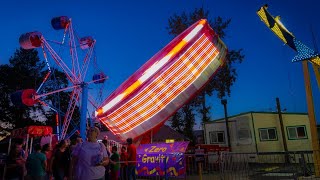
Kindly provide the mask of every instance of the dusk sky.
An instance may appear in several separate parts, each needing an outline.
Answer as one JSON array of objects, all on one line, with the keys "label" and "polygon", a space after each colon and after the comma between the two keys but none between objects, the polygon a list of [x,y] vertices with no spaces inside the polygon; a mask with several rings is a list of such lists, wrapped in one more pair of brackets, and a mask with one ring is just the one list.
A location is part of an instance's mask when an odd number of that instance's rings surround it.
[{"label": "dusk sky", "polygon": [[[228,102],[228,112],[229,116],[250,111],[276,111],[276,97],[280,98],[282,108],[289,112],[307,113],[306,96],[301,62],[293,63],[291,61],[295,54],[293,50],[283,44],[260,20],[255,12],[264,4],[269,4],[269,11],[273,16],[280,15],[282,23],[302,42],[314,49],[312,34],[313,31],[317,45],[320,46],[320,28],[318,10],[320,6],[320,1],[316,0],[234,0],[217,1],[213,0],[168,0],[150,1],[144,0],[128,1],[70,0],[41,1],[37,0],[22,1],[12,0],[2,2],[0,9],[0,14],[2,41],[0,48],[0,64],[7,64],[10,57],[19,46],[18,40],[21,34],[36,30],[41,32],[45,37],[54,38],[57,33],[51,26],[50,22],[53,17],[65,15],[71,17],[77,34],[84,36],[90,35],[97,40],[96,53],[99,65],[109,77],[105,87],[104,99],[141,66],[173,39],[168,33],[168,18],[175,14],[179,15],[184,11],[188,13],[197,8],[203,7],[210,12],[210,19],[220,16],[225,19],[231,18],[231,23],[226,32],[227,36],[223,40],[229,49],[236,50],[242,48],[245,56],[243,63],[237,65],[238,77],[236,82],[232,88],[231,96],[227,98]],[[316,117],[320,122],[320,95],[313,70],[310,66]],[[223,107],[217,97],[211,97],[209,102],[212,107],[211,114],[212,120],[224,117]]]}]

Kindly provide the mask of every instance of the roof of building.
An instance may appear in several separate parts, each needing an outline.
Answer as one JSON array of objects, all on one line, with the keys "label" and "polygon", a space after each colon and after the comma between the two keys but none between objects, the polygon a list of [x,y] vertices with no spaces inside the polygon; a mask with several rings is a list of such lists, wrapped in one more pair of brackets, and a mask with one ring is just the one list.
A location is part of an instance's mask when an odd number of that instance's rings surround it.
[{"label": "roof of building", "polygon": [[[259,114],[257,113],[264,114],[278,114],[278,112],[274,112],[258,111],[251,111],[247,112],[241,113],[235,115],[229,116],[227,117],[230,118],[231,118],[244,115],[247,114],[251,114],[255,113]],[[282,114],[293,115],[308,115],[308,113],[294,112],[282,112]],[[203,123],[206,124],[215,123],[217,121],[221,121],[225,119],[226,118],[222,118],[218,119]]]},{"label": "roof of building", "polygon": [[154,134],[153,139],[153,141],[165,141],[166,139],[170,139],[183,140],[187,139],[184,135],[176,131],[169,126],[167,125],[163,125],[159,130],[158,132]]}]

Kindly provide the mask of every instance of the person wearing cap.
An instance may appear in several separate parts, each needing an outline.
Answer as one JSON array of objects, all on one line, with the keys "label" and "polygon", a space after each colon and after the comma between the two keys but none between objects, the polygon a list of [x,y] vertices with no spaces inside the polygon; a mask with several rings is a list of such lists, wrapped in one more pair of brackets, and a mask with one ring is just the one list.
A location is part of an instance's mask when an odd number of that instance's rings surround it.
[{"label": "person wearing cap", "polygon": [[75,176],[70,176],[76,180],[104,180],[105,171],[105,167],[109,162],[109,157],[107,153],[105,145],[102,143],[97,142],[97,138],[100,132],[98,128],[96,127],[91,127],[87,132],[87,137],[88,141],[86,141],[80,144],[73,150],[72,154],[73,162],[75,170]]},{"label": "person wearing cap", "polygon": [[128,145],[127,147],[128,161],[128,173],[127,175],[129,180],[136,180],[136,155],[137,157],[136,147],[133,143],[133,139],[131,138],[129,138],[126,140]]}]

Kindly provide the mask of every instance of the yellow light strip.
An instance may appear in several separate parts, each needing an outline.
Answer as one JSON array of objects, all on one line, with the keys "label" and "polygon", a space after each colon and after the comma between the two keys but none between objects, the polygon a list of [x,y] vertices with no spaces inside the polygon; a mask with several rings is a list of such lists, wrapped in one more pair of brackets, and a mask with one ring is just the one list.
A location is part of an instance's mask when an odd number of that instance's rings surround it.
[{"label": "yellow light strip", "polygon": [[[144,105],[143,107],[142,104],[139,104],[140,109],[139,113],[140,117],[142,116],[143,117],[147,115],[151,115],[147,112],[149,111],[153,112],[151,114],[153,114],[157,111],[158,107],[155,107],[154,104],[149,104],[149,106]],[[125,127],[131,126],[137,124],[137,122],[131,121],[133,122],[125,123],[128,122],[126,119],[132,119],[125,115],[124,116],[125,119],[121,118],[122,124],[116,124],[119,126],[123,125],[125,126],[119,128],[122,129],[128,129]],[[185,69],[188,69],[185,67],[183,67],[181,71],[176,72],[173,76],[177,76],[181,74],[187,74],[182,77],[182,80],[187,79],[192,79],[192,78],[188,76],[192,75],[192,73],[187,73]],[[173,87],[178,90],[183,91],[183,90],[179,88],[184,85],[185,87],[188,87],[190,85],[185,85],[183,83],[175,81],[175,82],[173,85],[172,83],[167,85],[167,87]],[[146,118],[139,118],[141,120],[147,119],[150,117]],[[205,53],[201,53],[203,54],[201,56],[203,55],[208,55]],[[216,51],[211,49],[212,53],[213,52]],[[207,63],[210,63],[210,61],[207,61]],[[171,96],[171,98],[174,97],[176,96]],[[202,49],[200,50],[203,52]],[[138,110],[137,108],[135,111]],[[207,58],[207,59],[211,60],[208,58]],[[200,74],[201,73],[197,74],[200,75]],[[171,101],[170,99],[169,103]],[[185,71],[184,73],[182,72]],[[145,93],[140,93],[143,94]],[[146,99],[145,97],[144,99]],[[149,100],[148,102],[150,102]],[[135,112],[131,112],[133,113]],[[131,113],[130,114],[127,115],[130,115]],[[142,108],[144,109],[141,109]]]},{"label": "yellow light strip", "polygon": [[[158,105],[156,106],[161,107],[163,103],[164,104],[172,102],[170,101],[166,101],[163,99],[169,96],[165,93],[160,94],[162,95],[158,95],[157,99],[154,101],[158,102],[154,105]],[[216,59],[210,65],[210,69],[215,70],[220,66],[221,66],[220,60]],[[224,57],[219,54],[225,54],[226,50],[225,46],[218,45],[221,49],[222,53],[217,54],[219,53],[216,50],[214,58],[219,58]],[[124,132],[127,133],[134,128],[126,128],[125,131],[119,131],[115,133],[118,134],[124,135]],[[131,125],[135,127],[141,124],[142,122],[139,124],[137,122],[133,122]],[[161,87],[162,86],[160,82],[162,81],[162,80],[160,81],[155,81],[155,83]],[[159,88],[158,91],[153,91],[153,93],[151,94],[159,94],[159,90],[161,90],[161,88]],[[135,115],[138,115],[130,119],[135,119],[136,117],[141,119],[142,117],[137,114]],[[174,93],[175,97],[177,95],[177,91],[178,89],[177,88]],[[169,87],[176,87],[176,85],[171,85],[173,86],[169,86]],[[174,91],[172,88],[170,88],[169,92],[170,91]],[[187,67],[190,67],[189,64],[186,64]],[[132,111],[131,113],[136,113],[136,111]],[[128,115],[131,115],[129,114],[125,114],[124,117]],[[159,99],[163,100],[162,103]],[[208,77],[210,75],[204,75]],[[200,64],[197,62],[195,62],[196,65],[196,63]],[[161,103],[159,106],[159,102]],[[151,96],[153,96],[152,95],[148,94]],[[179,85],[179,84],[180,83],[176,84]],[[187,88],[187,86],[184,87]],[[150,89],[149,92],[151,92]],[[145,103],[145,102],[146,101],[142,102]],[[144,118],[147,119],[147,117]],[[199,66],[198,64],[197,67]],[[154,112],[149,112],[152,113]],[[190,79],[189,77],[188,79]],[[155,111],[154,113],[156,113]],[[114,124],[113,122],[112,124]]]},{"label": "yellow light strip", "polygon": [[[146,101],[146,99],[144,97],[143,99],[144,93],[140,93],[135,99],[134,103],[129,105],[130,104],[126,104],[119,108],[118,110],[121,112],[127,113],[125,112],[129,110],[131,110],[130,105],[134,106],[141,105],[142,103],[142,101]],[[173,67],[171,67],[163,74],[157,78],[156,83],[151,83],[148,88],[150,89],[151,86],[151,90],[152,89],[158,85],[156,84],[165,84],[161,82],[158,82],[159,79],[165,79],[168,75],[176,70],[178,70],[178,65],[180,64],[173,64]],[[114,116],[114,113],[112,113],[109,115],[110,119],[116,119],[124,114],[120,113],[122,114],[117,114],[117,116]],[[197,45],[199,44],[200,46],[199,42],[194,43]],[[148,90],[146,93],[152,92]],[[201,38],[199,39],[204,39],[204,36]],[[143,92],[145,92],[144,90]],[[118,122],[117,120],[116,122]]]},{"label": "yellow light strip", "polygon": [[[170,75],[170,73],[174,73],[179,70],[183,63],[177,64],[178,63],[174,63],[166,72],[157,78],[158,79],[166,79],[164,78]],[[118,110],[123,113],[118,113],[120,114],[114,112],[109,115],[110,118],[112,119],[116,119],[123,115],[124,112],[125,114],[129,109],[130,111],[130,106],[123,105],[123,106],[118,109]],[[202,45],[205,41],[205,37],[203,34],[195,44],[186,51],[186,55],[189,51],[189,49],[196,47],[195,51],[196,50],[198,50]],[[136,97],[134,102],[132,105],[133,106],[141,105],[142,101],[143,101],[146,99],[142,97],[146,94],[142,93],[140,93],[137,98]],[[157,85],[159,82],[155,83],[150,83],[153,84],[155,85],[153,87],[156,87],[156,83]],[[149,86],[145,88],[148,88],[153,85],[149,85]],[[152,92],[148,90],[146,93]],[[116,123],[119,121],[114,122]],[[116,114],[116,116],[113,115]],[[121,120],[120,118],[119,122]],[[145,92],[144,90],[143,92]],[[115,124],[117,125],[119,124]]]},{"label": "yellow light strip", "polygon": [[[172,91],[175,93],[171,93],[175,96],[170,96],[170,97],[166,99],[168,100],[167,103],[169,103],[171,101],[170,98],[173,99],[171,98],[176,96],[176,93],[181,92],[180,87],[177,86],[182,85],[180,86],[184,85],[180,83],[182,82],[177,81],[176,83],[172,85],[168,85],[169,87],[173,87],[174,88],[170,91]],[[192,77],[188,77],[188,73],[187,73],[182,77],[184,78],[179,78],[183,80],[184,79],[192,80]],[[152,109],[151,108],[155,106],[150,106],[145,109],[148,111],[152,110]],[[153,111],[156,111],[154,112],[150,112],[152,113],[156,113],[157,108],[153,108],[153,109]],[[163,97],[160,96],[159,98],[163,100],[164,100]],[[162,94],[162,95],[166,95],[166,96],[169,94],[163,93]],[[140,114],[145,112],[140,111]],[[187,87],[186,85],[185,88]]]},{"label": "yellow light strip", "polygon": [[[149,113],[144,115],[146,116],[143,118],[138,119],[138,121],[132,123],[130,127],[127,125],[123,124],[121,125],[125,125],[122,129],[122,127],[119,128],[123,130],[124,134],[125,133],[131,130],[139,125],[144,122],[144,120],[148,119],[152,117],[158,112],[158,108],[155,108],[151,109],[151,108],[155,106],[149,106],[150,109],[146,108],[147,109],[149,110]],[[190,74],[186,74],[180,79],[185,80],[183,84],[177,81],[178,82],[174,83],[172,87],[177,87],[175,88],[174,89],[172,95],[170,98],[175,97],[179,94],[181,93],[181,87],[185,88],[189,87],[190,83],[191,85],[194,79],[190,78]],[[170,103],[171,101],[171,100],[167,102]]]},{"label": "yellow light strip", "polygon": [[[189,84],[184,83],[192,80],[197,78],[191,73],[187,73],[191,71],[189,70],[183,70],[188,68],[184,65],[182,69],[181,69],[183,76],[179,78],[181,80],[179,81],[175,81],[175,83],[171,85],[166,85],[169,86],[174,87],[173,91],[178,93],[179,94],[185,90],[192,82]],[[146,118],[143,119],[148,119],[152,117],[159,109],[163,109],[165,106],[163,105],[159,106],[159,102],[163,101],[162,96],[161,98],[160,96],[161,100],[158,100],[157,103],[149,103],[138,109],[139,115]],[[126,124],[123,122],[123,123],[118,125],[122,131],[123,130],[126,129],[132,125],[132,121]],[[168,103],[177,95],[171,94],[168,99]],[[162,95],[170,93],[170,91],[164,91],[159,95],[163,94]],[[156,99],[160,98],[156,96],[153,96],[151,102],[152,100],[156,101],[155,99]],[[143,122],[142,119],[138,119],[137,123],[139,123]],[[196,75],[200,74],[200,72],[196,70]],[[181,73],[176,73],[173,75],[177,75]],[[201,61],[203,62],[200,66],[206,61]],[[207,55],[204,52],[203,55]],[[212,52],[215,50],[211,50]],[[149,118],[146,117],[150,116],[149,117]]]}]

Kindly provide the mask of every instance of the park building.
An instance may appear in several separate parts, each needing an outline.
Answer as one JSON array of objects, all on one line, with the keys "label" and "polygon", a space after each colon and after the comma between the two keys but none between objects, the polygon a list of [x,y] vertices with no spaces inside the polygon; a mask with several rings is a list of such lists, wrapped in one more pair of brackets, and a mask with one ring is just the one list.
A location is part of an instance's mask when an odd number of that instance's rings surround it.
[{"label": "park building", "polygon": [[[232,152],[241,153],[253,153],[276,152],[282,152],[289,151],[293,152],[302,151],[311,151],[312,147],[310,125],[307,113],[292,113],[284,112],[279,115],[277,112],[254,112],[252,111],[228,117],[228,122],[230,141],[230,147]],[[205,144],[217,145],[221,147],[229,147],[228,141],[226,123],[224,118],[208,122],[203,124]],[[280,116],[281,116],[283,124],[281,126]]]}]

